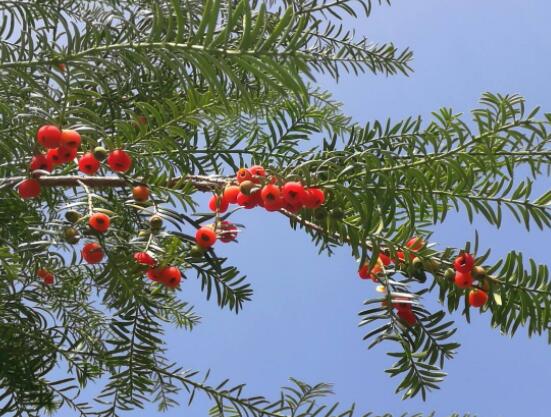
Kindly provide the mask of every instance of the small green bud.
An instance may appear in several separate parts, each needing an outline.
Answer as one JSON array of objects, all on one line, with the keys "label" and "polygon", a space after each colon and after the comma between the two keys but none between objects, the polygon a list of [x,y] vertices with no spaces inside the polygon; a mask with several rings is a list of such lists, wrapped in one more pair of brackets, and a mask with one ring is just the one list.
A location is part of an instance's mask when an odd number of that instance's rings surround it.
[{"label": "small green bud", "polygon": [[144,239],[149,237],[150,233],[148,230],[140,230],[138,233],[138,237]]}]

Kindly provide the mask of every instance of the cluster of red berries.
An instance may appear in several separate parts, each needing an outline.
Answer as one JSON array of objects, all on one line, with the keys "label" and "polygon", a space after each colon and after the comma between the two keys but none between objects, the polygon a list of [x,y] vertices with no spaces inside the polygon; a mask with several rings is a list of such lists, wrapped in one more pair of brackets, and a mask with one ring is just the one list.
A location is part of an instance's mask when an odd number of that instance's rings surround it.
[{"label": "cluster of red berries", "polygon": [[133,257],[136,263],[147,266],[146,275],[149,279],[155,282],[158,282],[170,288],[177,288],[181,281],[182,276],[180,270],[174,266],[159,266],[154,258],[146,252],[138,252],[133,255]]},{"label": "cluster of red berries", "polygon": [[36,271],[36,275],[42,279],[44,284],[46,285],[50,285],[54,283],[54,275],[44,268],[40,268]]},{"label": "cluster of red berries", "polygon": [[[219,194],[214,194],[209,201],[208,205],[210,210],[217,213],[225,213],[231,204],[236,204],[249,210],[260,205],[268,211],[274,211],[285,209],[295,213],[304,208],[317,209],[325,202],[325,193],[320,188],[306,188],[299,182],[285,182],[279,186],[277,177],[267,175],[265,169],[258,164],[249,168],[242,168],[237,171],[236,176],[237,185],[233,184],[229,185]],[[238,232],[237,227],[229,221],[223,220],[211,225],[200,227],[196,232],[195,238],[196,242],[195,251],[206,250],[213,246],[218,239],[225,243],[236,240]]]},{"label": "cluster of red berries", "polygon": [[[33,156],[28,167],[32,173],[37,170],[52,172],[56,167],[73,161],[77,156],[78,150],[81,144],[81,136],[76,130],[62,130],[54,125],[43,125],[38,130],[36,136],[36,141],[46,149],[46,153],[41,153]],[[132,167],[132,159],[124,150],[115,150],[109,153],[105,148],[97,146],[92,152],[84,153],[78,160],[79,170],[88,175],[94,175],[100,167],[100,162],[107,158],[107,164],[113,171],[120,172],[126,172]],[[18,187],[19,196],[24,199],[35,198],[40,195],[41,189],[39,181],[34,178],[29,178],[21,182]]]},{"label": "cluster of red berries", "polygon": [[[403,263],[405,259],[405,255],[403,251],[396,251],[396,257],[394,260],[384,253],[380,253],[374,266],[370,268],[369,266],[370,262],[369,261],[363,264],[358,270],[358,274],[361,279],[370,279],[374,282],[379,282],[378,275],[384,272],[384,268],[393,263],[396,265]],[[407,327],[413,327],[417,322],[417,318],[413,311],[411,302],[401,302],[397,301],[392,304],[392,308],[396,309],[396,314]],[[422,250],[427,245],[423,239],[417,237],[413,237],[405,244],[411,253],[409,255],[410,258],[414,263],[417,259],[414,253]],[[385,300],[382,305],[388,305]]]},{"label": "cluster of red berries", "polygon": [[264,168],[258,164],[249,168],[242,168],[237,171],[236,176],[237,185],[228,185],[223,191],[221,195],[213,195],[209,202],[209,209],[221,213],[227,210],[230,204],[236,204],[249,210],[260,205],[268,211],[276,211],[283,209],[295,213],[304,208],[317,209],[325,202],[325,194],[323,190],[314,187],[310,188],[305,187],[298,181],[289,181],[279,185],[276,176],[268,176]]},{"label": "cluster of red berries", "polygon": [[[138,264],[147,266],[146,276],[153,281],[158,282],[170,288],[175,288],[179,286],[182,276],[180,270],[174,266],[160,266],[157,261],[148,252],[136,252],[133,256],[134,261]],[[103,250],[100,244],[96,242],[90,242],[85,244],[81,252],[83,258],[87,263],[94,264],[101,262],[105,255]],[[108,229],[110,225],[110,217],[102,213],[95,213],[89,217],[88,225],[98,233],[105,233]],[[159,227],[158,221],[161,217],[153,216],[150,220],[152,227]],[[138,187],[146,187],[147,186],[136,186]],[[143,192],[143,188],[139,189]]]},{"label": "cluster of red berries", "polygon": [[[369,267],[370,262],[368,261],[361,266],[358,271],[358,274],[361,279],[370,279],[375,282],[379,282],[377,276],[383,272],[384,267],[388,266],[392,263],[397,265],[404,262],[405,256],[403,251],[396,251],[396,258],[393,260],[387,255],[383,253],[379,253],[377,261],[371,269]],[[410,260],[415,260],[415,256],[414,252],[418,252],[424,248],[426,244],[421,238],[413,237],[405,244],[412,253],[409,254]]]},{"label": "cluster of red berries", "polygon": [[472,288],[475,278],[479,280],[483,285],[486,274],[484,268],[475,265],[474,257],[469,253],[463,251],[455,260],[453,264],[455,274],[453,278],[455,284],[458,288],[465,289],[471,288],[469,292],[468,299],[469,305],[476,307],[481,307],[488,302],[489,297],[487,292],[478,288]]},{"label": "cluster of red berries", "polygon": [[228,221],[224,220],[215,224],[201,227],[197,229],[195,236],[196,246],[193,250],[196,253],[210,249],[216,242],[219,238],[221,242],[226,243],[233,241],[237,238],[238,230],[234,224]]}]

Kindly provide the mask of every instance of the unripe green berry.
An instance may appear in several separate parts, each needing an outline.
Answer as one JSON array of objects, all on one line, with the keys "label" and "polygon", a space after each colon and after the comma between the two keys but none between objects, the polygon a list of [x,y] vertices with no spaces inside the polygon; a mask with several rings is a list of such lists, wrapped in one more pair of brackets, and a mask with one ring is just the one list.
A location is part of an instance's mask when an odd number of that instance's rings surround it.
[{"label": "unripe green berry", "polygon": [[72,210],[68,210],[65,214],[65,216],[66,220],[72,223],[75,223],[79,221],[82,217],[82,216],[78,211]]},{"label": "unripe green berry", "polygon": [[156,231],[160,230],[163,224],[163,221],[161,217],[157,215],[152,215],[149,220],[150,226],[152,231]]},{"label": "unripe green berry", "polygon": [[416,270],[423,270],[423,262],[419,257],[415,257],[412,261],[412,265],[415,271]]},{"label": "unripe green berry", "polygon": [[251,181],[248,180],[244,181],[240,184],[240,191],[245,195],[250,195],[255,185],[256,184]]},{"label": "unripe green berry", "polygon": [[455,277],[455,272],[452,268],[448,268],[444,273],[444,277],[446,280],[453,281]]},{"label": "unripe green berry", "polygon": [[479,280],[483,279],[487,276],[487,272],[483,267],[479,266],[475,266],[472,271],[472,275],[474,279],[478,279]]},{"label": "unripe green berry", "polygon": [[78,235],[78,231],[74,228],[73,227],[69,227],[65,229],[64,230],[64,237],[67,242],[71,244],[75,244],[79,242],[80,239]]},{"label": "unripe green berry", "polygon": [[202,258],[204,255],[205,250],[199,246],[198,245],[194,245],[190,248],[190,252],[189,253],[192,258],[197,259]]},{"label": "unripe green berry", "polygon": [[103,147],[102,146],[98,146],[94,148],[93,152],[94,158],[95,158],[99,161],[102,161],[106,159],[108,155],[108,151]]}]

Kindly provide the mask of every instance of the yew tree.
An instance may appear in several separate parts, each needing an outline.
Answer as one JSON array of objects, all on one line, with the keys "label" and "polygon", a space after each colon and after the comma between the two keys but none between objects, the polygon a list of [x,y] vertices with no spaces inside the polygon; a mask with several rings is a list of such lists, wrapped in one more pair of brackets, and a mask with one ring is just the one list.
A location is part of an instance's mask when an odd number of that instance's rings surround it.
[{"label": "yew tree", "polygon": [[[315,83],[322,73],[335,79],[366,72],[387,75],[411,73],[412,51],[357,37],[342,21],[370,15],[371,0],[283,0],[278,2],[249,0],[96,0],[0,1],[0,416],[38,416],[70,407],[72,415],[119,416],[153,401],[162,410],[204,394],[212,400],[211,416],[352,416],[354,411],[317,401],[331,392],[328,384],[309,385],[294,378],[275,400],[251,394],[227,381],[210,381],[207,370],[191,371],[167,354],[163,334],[168,326],[190,331],[200,320],[181,288],[185,280],[199,280],[206,298],[237,314],[253,297],[253,288],[231,260],[216,255],[220,245],[237,243],[244,226],[231,222],[237,210],[268,210],[271,216],[287,216],[290,227],[308,234],[320,251],[329,255],[339,245],[350,248],[350,263],[358,261],[358,276],[380,291],[364,305],[359,317],[369,347],[385,343],[394,362],[388,370],[404,397],[425,396],[445,378],[444,365],[459,349],[450,312],[460,311],[466,320],[475,312],[490,316],[492,325],[508,336],[523,327],[528,335],[547,335],[551,343],[551,291],[547,268],[515,251],[493,263],[483,241],[456,242],[456,247],[444,247],[431,239],[431,231],[453,211],[499,228],[505,216],[529,227],[550,228],[551,191],[534,196],[531,189],[536,178],[550,174],[550,115],[525,106],[522,96],[485,93],[469,117],[445,108],[435,111],[429,122],[415,116],[396,123],[381,120],[360,126],[344,114],[339,103]],[[83,401],[79,395],[101,384],[101,392],[94,401]],[[432,312],[423,305],[426,299],[437,299],[442,307]],[[202,192],[210,194],[208,207],[196,201]],[[62,369],[66,378],[54,378],[52,369]]]}]

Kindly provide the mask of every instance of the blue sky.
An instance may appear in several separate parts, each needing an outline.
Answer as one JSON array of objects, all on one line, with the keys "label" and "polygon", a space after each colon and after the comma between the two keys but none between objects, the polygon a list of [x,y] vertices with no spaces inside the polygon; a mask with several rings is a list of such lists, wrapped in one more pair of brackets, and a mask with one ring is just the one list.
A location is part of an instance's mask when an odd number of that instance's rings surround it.
[{"label": "blue sky", "polygon": [[[235,221],[247,225],[238,245],[228,245],[220,251],[245,273],[255,289],[254,298],[239,315],[218,309],[214,302],[205,303],[197,280],[189,279],[182,286],[182,296],[197,306],[197,311],[204,316],[204,323],[192,332],[170,331],[167,336],[171,356],[186,368],[203,370],[212,369],[213,382],[230,377],[234,383],[248,383],[248,393],[272,395],[293,376],[311,383],[322,381],[335,383],[336,398],[344,404],[356,402],[358,410],[379,413],[428,412],[435,410],[439,417],[453,412],[472,413],[482,417],[549,416],[548,402],[551,349],[544,338],[527,339],[523,330],[512,340],[489,327],[489,317],[475,314],[470,326],[457,315],[457,340],[463,343],[456,358],[447,364],[448,377],[440,390],[431,394],[425,403],[417,399],[403,401],[393,393],[397,382],[383,372],[393,361],[385,355],[387,345],[368,352],[357,324],[362,301],[375,295],[372,284],[356,278],[357,265],[345,247],[330,258],[320,255],[304,234],[290,230],[285,217],[256,210],[236,214]],[[366,34],[374,41],[392,41],[399,47],[410,46],[415,52],[414,73],[411,77],[346,76],[337,84],[323,78],[319,81],[344,103],[346,111],[360,122],[390,117],[395,120],[420,113],[429,121],[431,112],[443,106],[467,113],[476,106],[481,92],[520,93],[526,97],[529,105],[539,105],[551,112],[551,26],[549,22],[551,4],[543,0],[467,0],[459,1],[427,0],[401,0],[388,7],[376,7],[371,18],[352,22],[359,34]],[[497,233],[481,220],[475,225],[481,233],[482,248],[493,248],[495,257],[517,248],[542,263],[547,263],[550,239],[548,232],[527,232],[511,221]],[[462,216],[457,216],[436,227],[434,239],[443,245],[460,246],[475,235]],[[165,416],[207,415],[208,402],[200,398],[191,408],[171,409]],[[152,416],[150,410],[129,413],[134,416]]]}]

